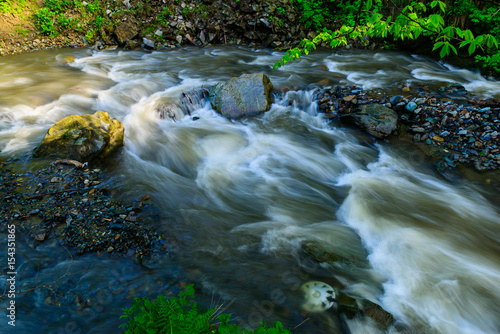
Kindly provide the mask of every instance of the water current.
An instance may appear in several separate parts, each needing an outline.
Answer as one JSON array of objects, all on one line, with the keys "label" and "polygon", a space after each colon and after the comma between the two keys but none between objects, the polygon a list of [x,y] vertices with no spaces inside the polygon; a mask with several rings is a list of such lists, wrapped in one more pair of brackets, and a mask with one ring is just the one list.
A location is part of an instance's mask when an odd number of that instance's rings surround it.
[{"label": "water current", "polygon": [[[292,333],[385,333],[371,318],[346,319],[332,309],[312,316],[304,314],[299,286],[310,280],[324,281],[356,298],[374,301],[396,317],[389,333],[499,333],[500,325],[500,197],[480,183],[460,178],[448,180],[434,170],[430,161],[409,144],[376,142],[361,132],[323,119],[313,101],[313,89],[327,80],[330,85],[348,83],[389,95],[399,90],[401,83],[438,86],[456,82],[479,96],[500,97],[500,82],[423,57],[394,52],[318,52],[273,72],[272,66],[283,53],[234,47],[211,47],[148,52],[69,50],[45,51],[0,58],[0,149],[3,156],[22,156],[38,145],[49,127],[67,115],[105,111],[125,124],[125,147],[107,167],[109,182],[127,198],[150,193],[163,214],[160,223],[179,242],[171,255],[138,264],[117,256],[91,255],[75,258],[53,240],[34,248],[26,238],[18,238],[18,281],[27,287],[52,283],[65,272],[76,273],[62,278],[50,289],[39,289],[17,296],[18,318],[16,329],[9,327],[5,316],[0,317],[0,333],[119,333],[121,308],[129,306],[134,296],[154,296],[178,290],[180,283],[197,283],[202,306],[224,305],[238,323],[254,328],[264,318],[271,322],[279,320],[290,330],[304,321]],[[278,89],[292,89],[274,102],[270,111],[255,118],[232,121],[220,117],[207,103],[194,101],[189,115],[184,113],[179,100],[181,93],[227,81],[233,76],[264,71]],[[318,264],[303,254],[302,245],[311,241],[352,261],[344,266]],[[159,118],[156,108],[170,104],[177,115],[175,120]],[[6,231],[0,231],[1,240],[6,241]]]}]

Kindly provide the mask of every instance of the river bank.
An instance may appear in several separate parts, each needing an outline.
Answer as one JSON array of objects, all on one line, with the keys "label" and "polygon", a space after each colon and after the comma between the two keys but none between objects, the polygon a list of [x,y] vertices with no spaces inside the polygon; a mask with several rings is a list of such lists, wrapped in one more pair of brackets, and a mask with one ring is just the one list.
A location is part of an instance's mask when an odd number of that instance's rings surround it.
[{"label": "river bank", "polygon": [[28,236],[30,245],[35,248],[52,238],[57,240],[80,255],[91,253],[113,253],[134,257],[140,262],[143,257],[153,257],[160,254],[165,255],[175,244],[158,224],[160,213],[148,195],[135,199],[119,199],[117,193],[121,190],[111,187],[101,168],[86,166],[76,166],[70,162],[41,160],[29,161],[24,158],[2,158],[0,165],[0,195],[3,204],[0,210],[0,224],[5,227],[12,224],[16,226],[18,231]]},{"label": "river bank", "polygon": [[[2,27],[0,31],[0,54],[4,55],[50,48],[71,47],[92,47],[99,50],[111,47],[123,47],[127,49],[145,48],[150,49],[178,48],[187,45],[202,46],[224,44],[245,45],[251,47],[289,48],[297,45],[304,37],[311,38],[316,36],[315,28],[302,19],[298,9],[288,0],[263,1],[259,0],[243,1],[224,1],[214,0],[201,2],[185,0],[185,1],[152,2],[145,5],[140,1],[107,1],[61,3],[41,13],[42,1],[34,4],[21,14],[0,14],[0,23]],[[333,22],[324,21],[325,26],[330,26]]]}]

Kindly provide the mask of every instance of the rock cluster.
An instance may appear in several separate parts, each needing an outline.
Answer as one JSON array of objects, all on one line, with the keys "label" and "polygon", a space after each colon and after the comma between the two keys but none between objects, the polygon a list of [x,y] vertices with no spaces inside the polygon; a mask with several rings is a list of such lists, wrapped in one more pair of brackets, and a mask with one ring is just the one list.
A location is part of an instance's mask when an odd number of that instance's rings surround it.
[{"label": "rock cluster", "polygon": [[472,164],[479,170],[500,169],[500,101],[495,99],[483,100],[476,99],[459,85],[451,85],[447,87],[442,87],[436,92],[429,91],[428,87],[403,87],[403,91],[407,95],[400,95],[372,98],[377,94],[369,92],[365,92],[359,87],[344,85],[333,87],[326,87],[319,90],[316,95],[320,111],[329,119],[357,120],[356,124],[369,133],[378,138],[384,137],[370,130],[376,123],[365,124],[366,120],[361,120],[369,105],[373,104],[389,108],[397,112],[400,125],[398,132],[409,134],[415,142],[421,142],[439,149],[441,159],[438,163],[438,168],[452,168],[459,164]]},{"label": "rock cluster", "polygon": [[[0,55],[57,47],[71,46],[82,47],[89,44],[99,50],[111,45],[120,45],[130,50],[141,47],[149,49],[175,48],[187,45],[231,44],[283,48],[296,45],[305,37],[312,38],[316,36],[314,27],[306,28],[296,7],[291,0],[267,0],[231,1],[213,0],[198,1],[193,0],[150,2],[146,4],[136,1],[117,1],[105,0],[101,1],[103,20],[100,30],[88,36],[85,33],[96,28],[92,25],[79,27],[79,32],[69,29],[63,29],[58,36],[52,38],[39,35],[34,32],[25,37],[6,38],[0,49]],[[70,9],[66,15],[86,22],[86,18],[78,18],[82,14],[76,9]]]},{"label": "rock cluster", "polygon": [[0,163],[0,225],[14,224],[29,237],[29,242],[36,246],[47,241],[56,239],[73,248],[80,254],[92,252],[121,253],[141,257],[164,253],[170,248],[156,223],[159,218],[159,213],[149,196],[144,196],[137,200],[122,201],[116,199],[116,190],[109,188],[105,185],[104,172],[100,169],[79,168],[72,164],[48,164],[32,170],[19,169],[26,163],[16,159],[9,159]]},{"label": "rock cluster", "polygon": [[4,56],[10,54],[35,51],[49,49],[70,47],[72,48],[83,47],[87,45],[87,43],[84,37],[73,34],[69,34],[66,36],[59,36],[55,37],[41,36],[34,35],[33,39],[29,37],[24,37],[17,39],[5,40],[3,44],[0,44],[0,56]]},{"label": "rock cluster", "polygon": [[441,167],[454,167],[459,163],[473,164],[479,170],[500,169],[500,101],[496,100],[481,101],[471,99],[463,103],[457,103],[448,98],[438,98],[431,96],[426,96],[403,100],[396,108],[406,126],[407,131],[413,136],[413,140],[442,148],[448,154],[444,155]]}]

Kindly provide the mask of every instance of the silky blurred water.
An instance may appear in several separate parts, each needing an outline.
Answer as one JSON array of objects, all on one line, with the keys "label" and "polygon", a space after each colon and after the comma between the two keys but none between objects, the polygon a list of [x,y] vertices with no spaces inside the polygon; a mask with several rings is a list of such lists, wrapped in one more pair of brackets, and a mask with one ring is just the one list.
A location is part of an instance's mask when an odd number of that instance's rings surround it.
[{"label": "silky blurred water", "polygon": [[[196,282],[204,306],[224,304],[242,326],[255,327],[264,318],[281,321],[290,330],[310,316],[303,313],[299,285],[310,280],[325,281],[351,296],[375,301],[394,315],[396,323],[387,330],[391,333],[496,333],[500,331],[500,231],[499,196],[475,182],[457,178],[452,183],[435,172],[430,162],[410,144],[377,142],[362,133],[322,119],[313,100],[313,89],[327,78],[330,85],[347,83],[391,93],[403,83],[436,86],[457,82],[479,96],[500,97],[500,83],[467,70],[460,69],[419,56],[393,52],[318,52],[272,72],[272,66],[283,54],[278,52],[231,47],[189,48],[156,52],[93,52],[86,50],[47,51],[0,58],[0,148],[4,157],[30,153],[53,123],[71,114],[90,114],[102,109],[125,124],[125,147],[108,166],[109,183],[120,189],[124,198],[149,193],[161,210],[164,218],[161,222],[180,243],[172,255],[141,266],[121,258],[91,255],[72,261],[69,253],[53,242],[34,249],[27,240],[19,238],[20,265],[27,270],[18,279],[28,285],[49,283],[68,267],[78,273],[62,281],[53,294],[66,296],[55,302],[48,288],[18,296],[18,326],[13,330],[0,320],[1,332],[87,333],[118,332],[120,309],[129,305],[134,296],[177,292],[180,283]],[[230,121],[221,117],[204,101],[191,106],[191,116],[182,113],[181,93],[227,81],[230,77],[257,72],[267,73],[276,88],[291,88],[282,99],[277,98],[269,112],[251,119]],[[314,315],[292,333],[381,333],[385,331],[369,318],[348,320],[332,310]],[[301,244],[311,241],[352,261],[348,266],[319,265],[303,254]],[[156,108],[169,105],[176,114],[176,120],[159,118]],[[86,308],[73,301],[79,296],[90,299]],[[67,64],[69,55],[76,60]]]}]

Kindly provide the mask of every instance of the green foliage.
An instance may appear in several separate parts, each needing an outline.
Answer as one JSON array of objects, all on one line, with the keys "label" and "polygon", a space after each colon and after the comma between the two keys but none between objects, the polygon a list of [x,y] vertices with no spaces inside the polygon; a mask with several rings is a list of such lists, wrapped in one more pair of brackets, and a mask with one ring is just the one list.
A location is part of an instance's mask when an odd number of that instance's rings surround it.
[{"label": "green foliage", "polygon": [[488,55],[484,56],[478,55],[475,56],[475,62],[481,64],[483,68],[489,71],[494,72],[500,72],[500,53],[496,53],[498,54],[492,56]]},{"label": "green foliage", "polygon": [[40,30],[42,34],[48,35],[52,37],[56,36],[58,34],[54,24],[56,14],[48,9],[47,7],[43,7],[36,12],[36,19],[37,25]]},{"label": "green foliage", "polygon": [[93,3],[89,3],[88,5],[88,9],[89,13],[101,13],[103,10],[99,1],[95,0]]},{"label": "green foliage", "polygon": [[246,329],[242,330],[239,326],[234,324],[229,324],[230,319],[230,315],[226,314],[220,314],[217,318],[220,323],[217,327],[214,323],[216,318],[214,309],[210,309],[206,311],[201,310],[193,300],[194,292],[193,284],[183,287],[185,288],[179,292],[178,297],[173,297],[167,300],[164,296],[160,296],[153,302],[146,298],[135,298],[133,304],[130,308],[123,309],[124,313],[121,317],[127,319],[127,323],[122,324],[119,328],[124,328],[126,334],[145,333],[149,334],[164,333],[189,334],[241,334],[243,330],[244,334],[290,334],[290,331],[284,329],[281,323],[277,322],[273,327],[267,328],[265,322],[258,328],[254,331]]},{"label": "green foliage", "polygon": [[[304,24],[304,28],[308,28],[312,27],[318,29],[322,28],[324,22],[326,18],[331,18],[332,16],[330,12],[323,1],[323,0],[291,0],[295,3],[302,15],[301,20]],[[330,2],[334,2],[331,0],[324,0]]]},{"label": "green foliage", "polygon": [[0,0],[0,13],[8,13],[17,14],[21,12],[27,5],[26,0]]},{"label": "green foliage", "polygon": [[[348,44],[348,40],[356,40],[364,42],[366,38],[374,38],[391,39],[395,41],[414,40],[421,38],[427,38],[431,40],[433,47],[432,51],[439,51],[439,56],[443,58],[453,54],[458,55],[458,49],[464,48],[471,55],[480,52],[493,56],[485,59],[487,63],[497,61],[500,36],[489,32],[474,36],[473,32],[469,29],[464,30],[451,24],[446,24],[445,19],[447,11],[447,5],[443,1],[435,0],[426,3],[414,1],[402,8],[395,17],[389,16],[385,17],[381,12],[389,12],[380,0],[357,0],[352,2],[358,6],[354,13],[354,9],[350,9],[351,19],[334,31],[325,30],[311,41],[304,39],[298,47],[287,51],[283,58],[274,65],[274,69],[296,60],[303,54],[307,54],[321,44],[326,44],[332,47],[344,46]],[[495,16],[489,11],[484,16],[489,19],[490,25]]]},{"label": "green foliage", "polygon": [[158,16],[158,22],[162,23],[162,24],[166,25],[171,15],[173,15],[173,13],[168,6],[165,6],[162,11]]},{"label": "green foliage", "polygon": [[63,13],[60,13],[57,17],[56,21],[59,26],[66,29],[69,28],[74,28],[78,23],[78,19],[76,18],[71,17],[67,18]]},{"label": "green foliage", "polygon": [[17,26],[16,29],[17,33],[24,36],[25,38],[29,32],[29,29],[26,29],[19,26]]},{"label": "green foliage", "polygon": [[93,29],[91,29],[87,31],[85,35],[85,38],[88,44],[93,44],[96,40],[96,31]]},{"label": "green foliage", "polygon": [[[86,4],[77,0],[45,0],[44,6],[36,12],[36,22],[39,29],[43,34],[53,37],[57,35],[63,29],[73,29],[79,32],[86,31],[85,37],[89,43],[94,43],[99,36],[102,27],[106,24],[104,16],[104,10],[99,1],[95,0]],[[80,17],[73,17],[73,10],[77,11]]]},{"label": "green foliage", "polygon": [[69,8],[69,7],[73,5],[73,1],[69,0],[45,0],[44,5],[47,8],[51,11],[57,14],[58,14]]}]

